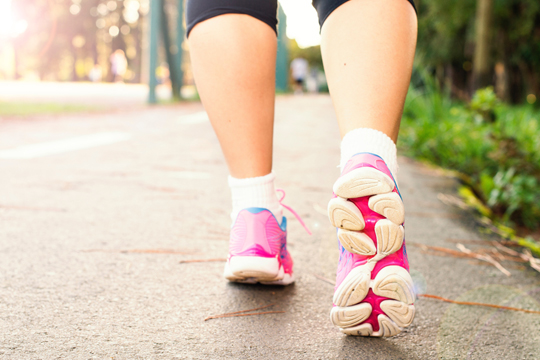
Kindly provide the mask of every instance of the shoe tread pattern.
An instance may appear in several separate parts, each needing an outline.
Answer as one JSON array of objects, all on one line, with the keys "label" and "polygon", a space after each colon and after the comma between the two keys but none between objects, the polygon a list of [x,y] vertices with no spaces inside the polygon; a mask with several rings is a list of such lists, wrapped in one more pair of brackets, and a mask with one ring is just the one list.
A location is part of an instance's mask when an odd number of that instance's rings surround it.
[{"label": "shoe tread pattern", "polygon": [[[393,180],[381,171],[368,167],[353,170],[337,180],[333,190],[337,196],[329,202],[329,217],[333,225],[338,228],[338,238],[342,246],[349,252],[366,256],[373,256],[366,264],[354,267],[336,290],[334,296],[334,307],[331,313],[331,321],[344,333],[348,335],[381,337],[394,336],[411,324],[415,314],[414,301],[415,297],[412,279],[406,269],[397,265],[390,265],[382,268],[372,280],[371,273],[377,262],[402,249],[404,238],[404,206],[400,196],[395,189]],[[368,205],[370,210],[385,217],[375,223],[376,245],[370,237],[362,231],[365,226],[365,219],[359,208],[348,199],[361,198],[369,195]],[[376,296],[387,298],[378,305],[384,313],[377,315],[378,331],[374,331],[373,326],[369,323],[363,323],[370,315],[365,313],[373,311],[369,302],[362,302],[366,297],[370,288]],[[362,219],[355,223],[356,219]]]}]

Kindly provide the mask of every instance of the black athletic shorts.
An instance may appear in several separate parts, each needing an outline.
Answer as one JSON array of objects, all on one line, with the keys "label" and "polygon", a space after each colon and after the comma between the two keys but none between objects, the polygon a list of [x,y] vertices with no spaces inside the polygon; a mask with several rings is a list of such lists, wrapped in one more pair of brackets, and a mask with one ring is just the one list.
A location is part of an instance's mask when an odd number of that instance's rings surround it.
[{"label": "black athletic shorts", "polygon": [[[187,0],[186,9],[187,37],[195,25],[203,21],[219,15],[228,14],[246,14],[258,19],[269,25],[277,33],[277,15],[278,4],[277,0]],[[319,19],[319,23],[321,27],[328,16],[338,7],[349,0],[312,0],[313,5],[318,13]],[[414,0],[403,0],[409,1],[416,11]]]}]

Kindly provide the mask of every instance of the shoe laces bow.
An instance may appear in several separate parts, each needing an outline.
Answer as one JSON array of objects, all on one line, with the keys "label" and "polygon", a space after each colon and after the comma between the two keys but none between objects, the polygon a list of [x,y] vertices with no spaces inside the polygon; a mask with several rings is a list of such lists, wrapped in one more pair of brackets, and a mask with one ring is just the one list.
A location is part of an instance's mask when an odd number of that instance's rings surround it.
[{"label": "shoe laces bow", "polygon": [[285,197],[285,191],[282,189],[276,189],[276,192],[280,192],[281,196],[278,200],[281,206],[282,206],[294,215],[296,218],[304,228],[309,235],[312,235],[312,233],[306,225],[300,216],[290,207],[282,203],[282,202]]}]

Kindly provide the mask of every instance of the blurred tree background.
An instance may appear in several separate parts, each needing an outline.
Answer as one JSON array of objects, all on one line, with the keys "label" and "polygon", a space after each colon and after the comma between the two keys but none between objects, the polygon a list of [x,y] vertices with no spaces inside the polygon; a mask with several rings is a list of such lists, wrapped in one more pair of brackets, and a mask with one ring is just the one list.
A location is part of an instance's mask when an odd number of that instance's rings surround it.
[{"label": "blurred tree background", "polygon": [[[429,69],[442,85],[451,91],[452,95],[464,99],[470,99],[472,92],[475,88],[493,85],[499,98],[514,103],[524,102],[531,93],[535,98],[529,97],[529,101],[535,100],[539,89],[540,59],[540,2],[533,0],[459,0],[449,1],[427,0],[416,0],[419,14],[418,65]],[[480,86],[475,86],[474,79],[475,51],[482,40],[487,43],[486,61],[487,65],[487,81],[480,81]],[[487,3],[488,14],[483,15],[490,17],[484,38],[479,41],[477,31],[479,19],[477,10],[482,3]]]},{"label": "blurred tree background", "polygon": [[[540,87],[538,76],[540,72],[540,3],[535,0],[456,0],[452,1],[416,0],[419,17],[419,34],[416,67],[428,70],[453,97],[465,100],[470,99],[475,89],[493,84],[498,97],[506,102],[519,103],[527,100],[534,103]],[[102,72],[102,78],[105,82],[114,80],[110,70],[110,55],[119,48],[125,53],[128,65],[124,80],[130,82],[140,82],[144,69],[145,38],[150,0],[19,0],[11,3],[12,12],[18,18],[26,20],[26,28],[18,34],[3,35],[1,51],[4,64],[0,72],[2,78],[16,78],[32,76],[44,80],[76,81],[89,79],[92,69],[97,64]],[[292,41],[291,48],[291,57],[301,56],[307,58],[311,64],[323,68],[318,47],[301,49]],[[177,14],[176,2],[165,1],[166,12],[174,25]],[[15,60],[14,72],[4,63],[11,58]]]},{"label": "blurred tree background", "polygon": [[4,78],[36,77],[42,80],[61,81],[72,81],[89,80],[93,69],[99,68],[101,78],[106,81],[113,81],[110,62],[111,55],[117,50],[122,50],[127,60],[128,65],[123,80],[131,82],[140,82],[141,78],[144,46],[144,36],[146,23],[144,19],[149,10],[149,0],[30,0],[19,0],[12,3],[12,11],[18,18],[25,19],[28,25],[25,31],[11,40],[14,57],[14,70],[11,74],[5,70],[1,73]]},{"label": "blurred tree background", "polygon": [[[438,80],[444,90],[450,91],[452,96],[464,100],[470,100],[475,90],[490,85],[494,85],[497,96],[504,101],[513,103],[534,102],[540,89],[540,2],[533,0],[456,0],[450,1],[428,0],[415,0],[418,11],[419,32],[415,68],[422,71],[426,70]],[[319,46],[301,50],[294,42],[291,46],[291,58],[302,56],[309,60],[311,64],[322,67]],[[484,70],[484,74],[475,73],[475,69]],[[478,55],[479,49],[484,51]]]}]

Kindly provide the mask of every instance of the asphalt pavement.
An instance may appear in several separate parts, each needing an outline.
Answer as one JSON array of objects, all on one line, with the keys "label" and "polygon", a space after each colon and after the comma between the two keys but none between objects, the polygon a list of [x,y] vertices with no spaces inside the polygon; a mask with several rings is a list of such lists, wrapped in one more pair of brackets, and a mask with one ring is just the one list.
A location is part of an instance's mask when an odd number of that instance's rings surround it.
[{"label": "asphalt pavement", "polygon": [[[275,170],[278,186],[288,192],[284,202],[300,214],[314,234],[310,237],[289,213],[289,248],[295,262],[296,284],[286,287],[230,284],[221,277],[228,246],[230,196],[226,180],[227,170],[217,141],[200,103],[135,108],[109,112],[0,120],[0,359],[540,359],[540,315],[481,307],[458,305],[420,297],[416,303],[416,317],[411,327],[396,337],[383,339],[347,337],[332,326],[329,319],[338,254],[336,235],[325,214],[332,186],[339,173],[339,136],[330,98],[324,95],[278,96],[276,110]],[[457,300],[481,302],[540,311],[540,275],[521,263],[502,261],[510,276],[483,261],[446,255],[422,248],[421,244],[455,249],[458,242],[471,249],[493,248],[471,214],[440,200],[456,195],[457,181],[432,168],[401,156],[398,178],[406,209],[406,238],[413,277],[418,292]],[[267,310],[283,313],[204,320],[207,316],[251,309],[272,304]],[[218,259],[212,262],[184,262],[180,261]]]}]

